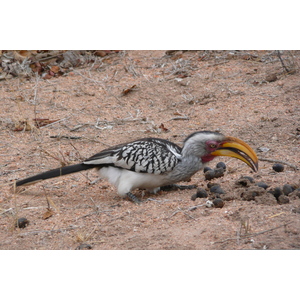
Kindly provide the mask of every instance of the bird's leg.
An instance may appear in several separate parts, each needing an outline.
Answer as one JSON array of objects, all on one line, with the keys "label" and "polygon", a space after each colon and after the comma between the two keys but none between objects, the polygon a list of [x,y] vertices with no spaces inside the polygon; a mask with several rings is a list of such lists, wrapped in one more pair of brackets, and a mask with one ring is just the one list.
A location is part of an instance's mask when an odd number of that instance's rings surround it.
[{"label": "bird's leg", "polygon": [[171,185],[162,186],[160,189],[163,191],[179,190],[189,189],[193,189],[197,188],[197,185],[183,185],[173,184],[169,184]]},{"label": "bird's leg", "polygon": [[135,195],[130,192],[129,192],[126,194],[130,200],[137,204],[139,204],[143,202],[139,200]]}]

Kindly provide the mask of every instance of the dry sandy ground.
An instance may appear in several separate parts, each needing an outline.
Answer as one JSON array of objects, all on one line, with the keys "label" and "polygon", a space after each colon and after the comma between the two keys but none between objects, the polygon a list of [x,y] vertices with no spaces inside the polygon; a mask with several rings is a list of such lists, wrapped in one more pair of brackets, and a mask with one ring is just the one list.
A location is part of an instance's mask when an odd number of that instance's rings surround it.
[{"label": "dry sandy ground", "polygon": [[[237,187],[235,183],[242,176],[252,176],[256,183],[262,181],[268,184],[270,189],[288,184],[300,188],[300,78],[299,74],[300,53],[296,51],[281,54],[288,74],[275,51],[179,51],[168,54],[164,51],[121,51],[102,57],[97,57],[94,62],[69,70],[63,76],[44,79],[37,77],[24,78],[20,77],[0,81],[1,110],[0,115],[1,136],[0,143],[1,188],[0,193],[0,249],[75,249],[79,247],[97,249],[300,249],[300,199],[296,192],[288,196],[289,203],[278,204],[275,198],[267,192],[245,199],[244,195],[251,187]],[[208,164],[213,168],[218,161],[224,161],[227,165],[225,176],[211,181],[219,183],[227,193],[222,196],[225,202],[224,208],[209,208],[204,205],[207,199],[198,198],[191,202],[194,190],[160,192],[154,196],[137,190],[136,195],[146,201],[139,206],[120,198],[113,187],[103,180],[95,182],[97,174],[92,170],[46,181],[28,187],[20,193],[13,193],[11,187],[13,181],[66,164],[74,164],[110,146],[143,137],[155,137],[164,138],[180,144],[187,135],[198,130],[213,130],[242,139],[251,145],[261,159],[258,172],[254,174],[247,165],[236,159],[218,158]],[[272,170],[273,163],[262,159],[280,160],[287,163],[283,172],[277,173]],[[207,183],[201,170],[192,179],[191,183],[207,189]],[[59,121],[38,128],[32,119],[46,119]],[[26,217],[30,223],[26,228],[15,228],[16,219]],[[215,196],[210,193],[209,200]]]}]

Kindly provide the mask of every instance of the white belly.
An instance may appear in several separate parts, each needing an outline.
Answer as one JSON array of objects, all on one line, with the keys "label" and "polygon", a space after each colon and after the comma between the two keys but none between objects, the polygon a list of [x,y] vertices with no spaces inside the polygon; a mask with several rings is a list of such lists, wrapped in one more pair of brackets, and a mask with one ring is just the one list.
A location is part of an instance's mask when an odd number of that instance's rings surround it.
[{"label": "white belly", "polygon": [[116,186],[118,191],[118,194],[123,197],[129,192],[137,188],[145,189],[150,190],[154,190],[161,186],[169,183],[165,182],[166,176],[162,175],[158,175],[147,173],[138,173],[124,169],[121,169],[113,167],[104,167],[99,170],[100,177],[107,179],[110,183]]}]

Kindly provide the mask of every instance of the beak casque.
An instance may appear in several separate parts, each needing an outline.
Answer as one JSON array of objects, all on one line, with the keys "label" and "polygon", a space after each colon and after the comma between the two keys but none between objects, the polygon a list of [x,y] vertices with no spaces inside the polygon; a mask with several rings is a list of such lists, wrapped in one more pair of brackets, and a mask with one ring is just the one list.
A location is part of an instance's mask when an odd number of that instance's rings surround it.
[{"label": "beak casque", "polygon": [[211,155],[216,156],[227,156],[236,158],[241,160],[251,167],[253,171],[257,172],[258,168],[258,159],[256,154],[254,151],[248,144],[241,140],[237,138],[231,137],[225,137],[225,140],[218,149],[211,153]]}]

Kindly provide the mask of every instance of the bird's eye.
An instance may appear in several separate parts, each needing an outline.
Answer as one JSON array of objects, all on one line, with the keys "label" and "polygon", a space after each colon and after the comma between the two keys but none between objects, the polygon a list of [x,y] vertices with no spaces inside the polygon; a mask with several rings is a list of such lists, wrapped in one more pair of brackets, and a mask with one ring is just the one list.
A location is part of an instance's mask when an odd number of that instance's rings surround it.
[{"label": "bird's eye", "polygon": [[215,144],[211,144],[208,146],[212,149],[216,148],[218,146]]}]

